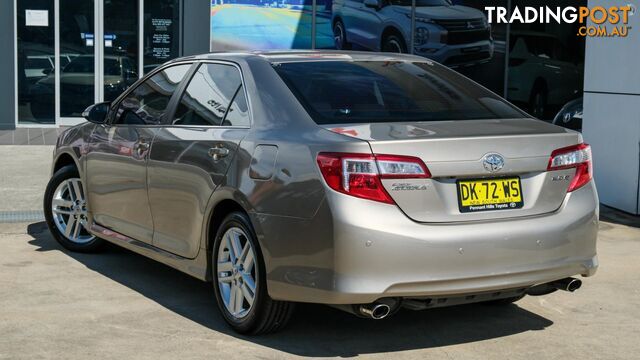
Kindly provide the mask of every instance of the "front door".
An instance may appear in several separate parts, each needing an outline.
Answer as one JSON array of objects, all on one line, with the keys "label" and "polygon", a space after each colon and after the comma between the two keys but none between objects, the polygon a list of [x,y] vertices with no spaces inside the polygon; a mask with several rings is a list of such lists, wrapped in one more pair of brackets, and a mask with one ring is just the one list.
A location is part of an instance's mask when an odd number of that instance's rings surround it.
[{"label": "front door", "polygon": [[153,224],[147,192],[147,163],[153,140],[166,114],[172,96],[191,66],[189,63],[170,67],[155,74],[132,91],[118,103],[113,105],[109,120],[109,125],[95,127],[87,153],[86,171],[88,199],[93,220],[100,225],[140,241],[151,243],[153,236]]},{"label": "front door", "polygon": [[155,226],[153,245],[183,257],[193,258],[198,254],[208,200],[216,188],[225,183],[226,173],[233,164],[240,141],[246,135],[249,124],[249,112],[239,69],[234,65],[217,63],[202,63],[196,71],[177,104],[175,113],[157,133],[152,146],[148,168],[148,178],[149,200]]}]

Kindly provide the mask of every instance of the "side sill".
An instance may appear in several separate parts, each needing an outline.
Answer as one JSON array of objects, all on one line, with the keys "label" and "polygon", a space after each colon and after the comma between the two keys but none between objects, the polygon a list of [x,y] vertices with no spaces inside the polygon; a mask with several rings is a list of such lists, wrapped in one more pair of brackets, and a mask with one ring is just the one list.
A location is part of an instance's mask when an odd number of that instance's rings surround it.
[{"label": "side sill", "polygon": [[182,257],[158,248],[152,245],[129,237],[104,227],[93,222],[89,230],[92,234],[107,241],[174,268],[189,275],[204,281],[208,281],[207,251],[199,251],[198,256],[194,259],[190,259]]}]

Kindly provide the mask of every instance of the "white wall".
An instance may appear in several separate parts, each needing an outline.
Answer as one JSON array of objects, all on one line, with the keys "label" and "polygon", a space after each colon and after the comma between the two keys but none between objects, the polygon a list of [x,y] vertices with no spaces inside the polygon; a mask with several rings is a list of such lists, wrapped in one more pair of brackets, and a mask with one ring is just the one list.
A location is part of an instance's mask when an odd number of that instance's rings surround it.
[{"label": "white wall", "polygon": [[[583,133],[586,142],[591,144],[594,155],[594,174],[601,200],[603,204],[634,214],[640,214],[639,196],[640,192],[639,180],[640,174],[640,14],[637,10],[635,15],[629,18],[631,29],[627,38],[587,38],[586,44]],[[612,4],[605,0],[589,0],[589,6],[607,6]]]}]

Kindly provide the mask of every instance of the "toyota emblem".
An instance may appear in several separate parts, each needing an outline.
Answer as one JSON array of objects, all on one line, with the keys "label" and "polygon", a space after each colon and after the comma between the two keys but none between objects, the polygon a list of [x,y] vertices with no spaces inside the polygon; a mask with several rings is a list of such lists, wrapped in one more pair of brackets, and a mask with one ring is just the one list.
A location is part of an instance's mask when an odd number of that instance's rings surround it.
[{"label": "toyota emblem", "polygon": [[484,169],[488,171],[489,172],[496,172],[501,170],[504,166],[504,158],[500,155],[496,153],[490,153],[486,155],[485,155],[482,161]]}]

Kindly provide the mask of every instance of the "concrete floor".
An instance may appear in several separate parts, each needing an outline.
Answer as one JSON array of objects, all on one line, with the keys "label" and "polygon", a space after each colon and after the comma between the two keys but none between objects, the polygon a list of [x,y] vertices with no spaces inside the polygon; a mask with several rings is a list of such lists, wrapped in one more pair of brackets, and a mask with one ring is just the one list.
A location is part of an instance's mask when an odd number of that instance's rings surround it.
[{"label": "concrete floor", "polygon": [[21,211],[41,210],[44,191],[50,175],[54,146],[39,146],[1,145],[0,150],[0,158],[2,162],[0,166],[0,206],[0,212]]},{"label": "concrete floor", "polygon": [[640,350],[640,261],[640,228],[602,222],[599,249],[601,267],[596,276],[585,280],[582,289],[573,294],[559,292],[543,297],[527,297],[516,305],[501,307],[471,305],[418,312],[401,311],[396,317],[381,321],[359,319],[335,309],[317,305],[299,306],[289,327],[280,333],[254,338],[239,336],[229,331],[217,311],[210,286],[153,261],[114,246],[108,247],[104,253],[91,255],[69,253],[61,249],[49,234],[44,223],[0,225],[0,358],[149,358],[227,358],[351,357],[360,355],[382,359],[439,359],[444,358],[479,359],[636,358]]}]

